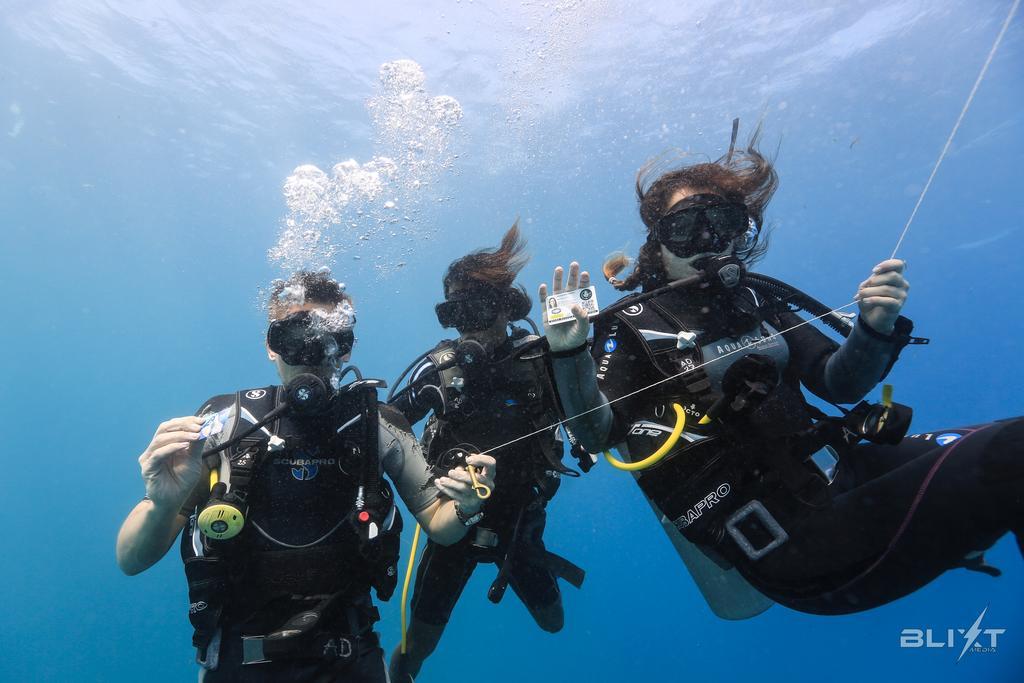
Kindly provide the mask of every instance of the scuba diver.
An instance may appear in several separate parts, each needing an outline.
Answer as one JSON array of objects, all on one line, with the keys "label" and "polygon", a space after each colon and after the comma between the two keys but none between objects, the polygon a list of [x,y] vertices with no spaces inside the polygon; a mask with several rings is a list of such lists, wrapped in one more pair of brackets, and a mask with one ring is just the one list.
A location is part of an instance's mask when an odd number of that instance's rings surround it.
[{"label": "scuba diver", "polygon": [[[761,236],[765,209],[779,182],[771,163],[757,151],[757,131],[745,151],[733,149],[717,160],[684,166],[653,179],[650,165],[637,176],[637,195],[648,237],[629,276],[615,279],[629,263],[621,253],[605,262],[605,277],[620,290],[642,289],[597,314],[592,345],[588,340],[590,317],[577,305],[570,323],[545,325],[555,380],[570,427],[585,448],[632,472],[715,614],[730,619],[753,617],[775,602],[806,613],[830,615],[865,611],[910,594],[953,567],[965,567],[998,576],[998,570],[985,564],[982,553],[1010,530],[1024,544],[1024,418],[906,435],[912,410],[891,401],[891,386],[884,387],[880,405],[860,400],[886,376],[906,344],[927,342],[911,336],[912,323],[900,315],[909,289],[902,260],[880,262],[857,290],[858,317],[840,315],[783,282],[745,270],[767,249]],[[589,285],[589,275],[572,262],[564,290],[562,267],[555,268],[551,291],[541,284],[539,299]],[[846,337],[839,345],[795,314],[802,309]],[[841,415],[830,416],[808,404],[801,388],[836,406]],[[606,451],[617,446],[623,461]]]},{"label": "scuba diver", "polygon": [[[450,547],[429,541],[418,568],[412,602],[412,617],[405,644],[394,651],[390,666],[392,680],[405,682],[415,677],[440,640],[452,612],[478,562],[494,562],[499,572],[487,595],[497,604],[509,584],[541,629],[554,633],[563,628],[563,608],[557,577],[580,587],[584,571],[545,549],[543,538],[546,518],[545,507],[558,488],[561,474],[578,475],[561,464],[563,449],[557,426],[560,416],[542,349],[512,355],[540,337],[511,323],[527,318],[532,301],[523,289],[512,284],[527,260],[517,224],[507,231],[498,248],[474,252],[451,263],[443,278],[445,301],[435,307],[440,325],[458,330],[458,340],[444,340],[415,360],[394,385],[397,389],[407,374],[410,382],[388,401],[413,424],[430,414],[421,439],[428,463],[447,469],[449,460],[465,450],[493,453],[501,464],[496,481],[501,489],[487,498],[474,530]],[[509,441],[532,432],[531,437],[503,446]]]},{"label": "scuba diver", "polygon": [[487,455],[471,454],[456,468],[431,481],[419,445],[401,413],[377,401],[381,381],[363,378],[356,366],[344,366],[353,350],[355,314],[350,298],[328,272],[302,272],[274,283],[269,303],[268,355],[283,385],[244,390],[207,400],[194,417],[177,417],[161,424],[139,461],[147,494],[124,521],[117,540],[117,563],[126,574],[135,575],[159,561],[179,534],[189,593],[189,613],[202,681],[312,681],[385,682],[387,675],[374,623],[380,618],[370,596],[371,587],[385,601],[396,586],[401,520],[386,473],[413,515],[437,544],[456,543],[467,531],[466,522],[479,513],[482,504],[471,487],[474,482],[494,487],[495,460]]}]

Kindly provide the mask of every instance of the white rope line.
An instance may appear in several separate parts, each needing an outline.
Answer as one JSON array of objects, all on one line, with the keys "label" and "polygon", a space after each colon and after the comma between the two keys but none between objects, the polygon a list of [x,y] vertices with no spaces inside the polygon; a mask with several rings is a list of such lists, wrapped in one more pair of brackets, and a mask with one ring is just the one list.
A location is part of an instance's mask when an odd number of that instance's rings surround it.
[{"label": "white rope line", "polygon": [[982,82],[1000,44],[1019,6],[1021,0],[1015,0],[998,34],[949,136],[909,217],[890,258],[894,258],[900,248],[937,173],[939,168],[948,152],[955,136]]}]

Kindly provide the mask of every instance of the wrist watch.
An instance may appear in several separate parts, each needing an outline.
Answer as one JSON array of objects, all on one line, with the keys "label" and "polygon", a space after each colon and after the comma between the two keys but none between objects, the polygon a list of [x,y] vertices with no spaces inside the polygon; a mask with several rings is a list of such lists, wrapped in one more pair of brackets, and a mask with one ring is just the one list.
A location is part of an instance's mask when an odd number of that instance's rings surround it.
[{"label": "wrist watch", "polygon": [[454,505],[456,516],[464,526],[469,527],[474,525],[484,518],[484,514],[482,509],[472,515],[468,515],[463,511],[457,501]]}]

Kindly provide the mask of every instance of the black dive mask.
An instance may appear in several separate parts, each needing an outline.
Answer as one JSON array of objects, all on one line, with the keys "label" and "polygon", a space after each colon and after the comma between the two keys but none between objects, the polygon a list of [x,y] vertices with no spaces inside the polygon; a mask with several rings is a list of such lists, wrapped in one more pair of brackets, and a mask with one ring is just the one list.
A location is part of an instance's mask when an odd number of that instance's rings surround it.
[{"label": "black dive mask", "polygon": [[746,205],[736,202],[731,202],[716,194],[700,194],[686,197],[671,208],[655,225],[655,238],[672,253],[681,258],[688,258],[700,253],[721,253],[727,251],[736,239],[750,229],[749,214]]},{"label": "black dive mask", "polygon": [[281,319],[273,321],[268,329],[267,340],[268,347],[280,356],[287,365],[314,367],[321,365],[329,358],[339,358],[351,352],[355,339],[351,326],[336,326],[329,319],[311,311],[299,311]]},{"label": "black dive mask", "polygon": [[486,290],[472,290],[461,296],[449,299],[436,305],[435,310],[439,323],[445,328],[455,328],[461,333],[482,331],[494,325],[503,306],[499,293]]}]

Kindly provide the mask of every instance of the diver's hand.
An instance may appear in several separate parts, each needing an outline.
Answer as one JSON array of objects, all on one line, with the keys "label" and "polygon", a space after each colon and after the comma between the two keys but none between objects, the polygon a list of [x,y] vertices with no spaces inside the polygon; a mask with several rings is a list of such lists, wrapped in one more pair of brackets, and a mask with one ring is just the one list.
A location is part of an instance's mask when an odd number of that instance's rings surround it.
[{"label": "diver's hand", "polygon": [[[540,284],[538,295],[543,312],[542,322],[549,347],[554,352],[571,350],[579,347],[586,343],[591,328],[586,311],[578,304],[573,307],[572,311],[575,321],[549,326],[547,318],[547,301],[549,294],[547,284]],[[551,296],[560,293],[590,286],[589,273],[585,271],[581,273],[577,262],[570,263],[568,279],[565,287],[562,287],[563,269],[560,265],[554,269]]]},{"label": "diver's hand", "polygon": [[198,434],[204,420],[196,415],[171,419],[159,425],[150,444],[139,458],[142,477],[145,483],[147,497],[156,505],[179,507],[188,497],[200,479],[202,472],[202,444]]},{"label": "diver's hand", "polygon": [[[459,467],[448,472],[448,476],[437,478],[435,484],[440,491],[454,500],[462,511],[467,514],[472,515],[479,511],[483,506],[484,500],[479,497],[473,486],[472,478],[466,467]],[[472,454],[466,457],[467,465],[474,466],[477,483],[486,487],[493,492],[496,469],[496,461],[492,456],[481,454]]]},{"label": "diver's hand", "polygon": [[887,335],[893,332],[895,323],[908,296],[909,284],[903,277],[905,262],[898,259],[889,259],[876,265],[870,277],[860,284],[856,295],[862,320],[875,331]]}]

